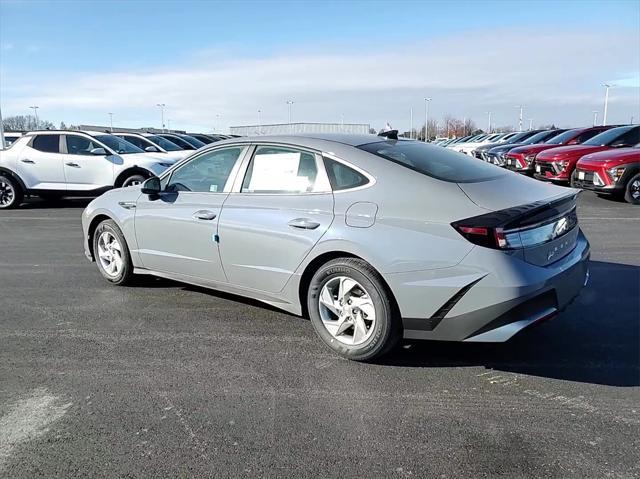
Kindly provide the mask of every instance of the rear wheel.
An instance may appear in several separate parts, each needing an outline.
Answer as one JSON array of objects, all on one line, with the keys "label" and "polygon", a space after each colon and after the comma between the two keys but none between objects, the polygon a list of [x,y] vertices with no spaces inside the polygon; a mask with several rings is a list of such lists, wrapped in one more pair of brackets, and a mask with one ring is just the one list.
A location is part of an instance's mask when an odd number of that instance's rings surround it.
[{"label": "rear wheel", "polygon": [[128,247],[125,239],[121,231],[117,225],[113,220],[104,220],[97,227],[94,233],[93,240],[93,252],[100,272],[106,280],[113,284],[124,285],[131,281],[133,274],[133,267]]},{"label": "rear wheel", "polygon": [[17,181],[7,174],[0,174],[0,209],[6,209],[17,208],[22,202],[24,197],[24,193]]},{"label": "rear wheel", "polygon": [[400,336],[400,319],[396,315],[393,299],[379,273],[366,262],[355,258],[338,258],[323,265],[313,276],[307,295],[307,304],[310,317],[315,330],[326,345],[339,355],[349,359],[361,361],[373,360],[385,354],[396,344]]},{"label": "rear wheel", "polygon": [[626,185],[624,198],[628,202],[635,205],[640,205],[640,172],[631,178]]}]

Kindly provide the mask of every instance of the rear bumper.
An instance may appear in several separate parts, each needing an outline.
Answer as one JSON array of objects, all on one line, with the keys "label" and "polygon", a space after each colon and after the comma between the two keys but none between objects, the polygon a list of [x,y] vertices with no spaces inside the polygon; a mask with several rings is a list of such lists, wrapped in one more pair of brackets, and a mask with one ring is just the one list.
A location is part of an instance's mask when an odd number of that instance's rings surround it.
[{"label": "rear bumper", "polygon": [[[574,249],[560,260],[545,267],[532,265],[517,257],[484,248],[475,248],[457,268],[465,269],[469,273],[474,270],[478,273],[475,277],[471,274],[449,278],[453,282],[458,281],[470,283],[452,289],[453,292],[435,313],[426,318],[403,318],[404,338],[415,339],[480,342],[503,342],[530,325],[553,317],[569,305],[578,295],[588,279],[588,265],[590,253],[589,243],[580,231]],[[491,271],[480,272],[477,267],[464,267],[475,264],[491,264]],[[431,293],[424,291],[421,298],[432,297]]]}]

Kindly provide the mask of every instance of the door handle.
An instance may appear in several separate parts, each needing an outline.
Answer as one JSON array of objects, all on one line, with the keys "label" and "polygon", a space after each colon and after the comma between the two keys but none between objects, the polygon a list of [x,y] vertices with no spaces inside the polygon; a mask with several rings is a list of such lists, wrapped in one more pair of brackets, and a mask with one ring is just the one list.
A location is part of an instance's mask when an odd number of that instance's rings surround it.
[{"label": "door handle", "polygon": [[74,167],[80,167],[80,165],[74,162],[67,162],[65,163],[67,166]]},{"label": "door handle", "polygon": [[194,219],[205,220],[212,220],[216,218],[218,216],[214,212],[206,210],[199,210],[194,213],[193,216]]},{"label": "door handle", "polygon": [[312,230],[318,228],[320,225],[320,223],[311,220],[307,218],[297,218],[288,222],[288,226],[299,229],[307,229]]},{"label": "door handle", "polygon": [[36,164],[35,163],[33,160],[27,159],[21,159],[20,161],[24,163],[32,164]]}]

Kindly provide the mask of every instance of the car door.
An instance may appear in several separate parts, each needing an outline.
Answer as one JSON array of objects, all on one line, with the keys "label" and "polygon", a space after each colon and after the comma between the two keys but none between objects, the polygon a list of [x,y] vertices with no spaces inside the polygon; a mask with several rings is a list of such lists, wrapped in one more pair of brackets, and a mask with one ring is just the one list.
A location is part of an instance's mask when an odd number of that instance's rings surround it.
[{"label": "car door", "polygon": [[280,292],[295,270],[327,230],[333,220],[333,195],[319,154],[294,147],[257,145],[241,171],[246,171],[225,202],[218,225],[222,263],[230,283],[240,286],[268,292]]},{"label": "car door", "polygon": [[135,227],[139,256],[145,268],[155,271],[176,274],[218,282],[227,281],[220,260],[217,230],[221,208],[230,190],[241,160],[248,148],[245,144],[206,151],[198,154],[172,172],[169,176],[162,179],[163,191],[156,196],[141,195],[136,204]]},{"label": "car door", "polygon": [[[114,162],[118,162],[120,158],[112,153],[103,145],[87,135],[72,134],[66,133],[65,138],[65,150],[64,169],[68,191],[90,191],[113,186],[114,182]],[[98,155],[90,153],[97,148],[105,149],[107,155]]]},{"label": "car door", "polygon": [[58,191],[62,191],[66,190],[66,183],[64,174],[63,163],[64,156],[61,152],[61,135],[57,134],[39,134],[33,136],[20,153],[17,164],[18,173],[28,189],[39,190]]}]

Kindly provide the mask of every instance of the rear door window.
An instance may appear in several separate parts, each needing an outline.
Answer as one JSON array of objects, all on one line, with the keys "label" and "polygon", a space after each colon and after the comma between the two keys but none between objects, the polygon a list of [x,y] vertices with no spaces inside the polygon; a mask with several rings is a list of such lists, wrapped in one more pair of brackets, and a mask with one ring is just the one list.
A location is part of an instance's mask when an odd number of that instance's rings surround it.
[{"label": "rear door window", "polygon": [[51,135],[38,135],[34,137],[31,144],[32,148],[42,152],[56,153],[60,153],[60,135],[53,134]]}]

